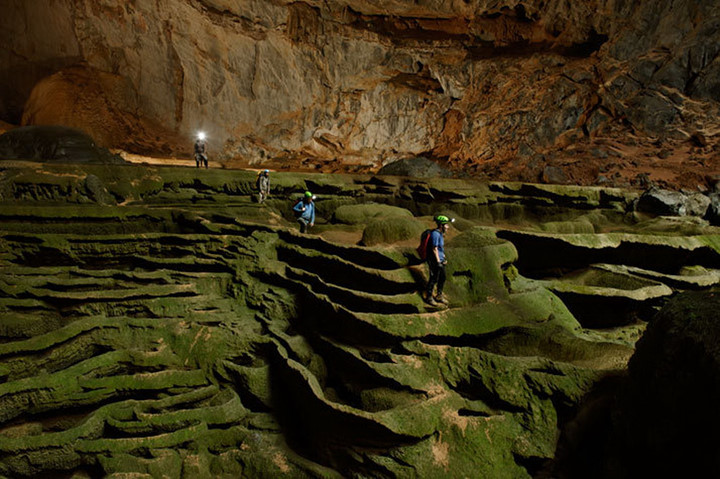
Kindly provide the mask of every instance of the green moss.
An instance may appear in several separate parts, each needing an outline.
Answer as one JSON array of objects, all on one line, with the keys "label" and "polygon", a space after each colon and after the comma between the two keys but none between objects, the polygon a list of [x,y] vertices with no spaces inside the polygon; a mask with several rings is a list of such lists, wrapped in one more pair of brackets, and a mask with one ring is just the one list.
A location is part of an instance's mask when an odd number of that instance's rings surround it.
[{"label": "green moss", "polygon": [[700,236],[697,238],[700,243],[709,247],[716,253],[720,253],[720,235],[709,235],[705,236]]},{"label": "green moss", "polygon": [[372,246],[380,244],[389,244],[414,238],[419,238],[421,233],[425,229],[421,223],[411,217],[403,216],[395,216],[375,220],[369,223],[363,232],[361,243],[367,246]]},{"label": "green moss", "polygon": [[521,320],[514,313],[511,307],[507,304],[486,303],[479,306],[441,311],[437,313],[424,314],[409,318],[399,315],[357,314],[358,319],[371,323],[382,331],[395,337],[408,339],[419,338],[429,335],[434,336],[456,337],[487,334],[501,328],[520,324]]},{"label": "green moss", "polygon": [[549,233],[562,234],[595,234],[595,228],[592,223],[586,220],[578,220],[576,221],[548,222],[542,223],[540,224],[542,230]]},{"label": "green moss", "polygon": [[538,288],[533,290],[520,293],[516,293],[511,296],[511,304],[520,316],[530,323],[546,324],[549,322],[570,331],[576,331],[580,329],[580,325],[578,322],[560,299],[550,291],[544,288]]},{"label": "green moss", "polygon": [[498,300],[507,296],[507,288],[504,277],[503,268],[517,260],[517,252],[510,242],[496,238],[492,230],[484,228],[473,228],[448,242],[446,252],[448,258],[447,273],[448,277],[447,290],[454,306],[464,306],[481,303],[489,300]]},{"label": "green moss", "polygon": [[199,407],[159,413],[152,413],[135,411],[136,420],[130,420],[126,419],[118,420],[111,417],[107,418],[107,424],[118,430],[130,435],[145,435],[152,433],[168,432],[204,422],[210,425],[221,425],[239,422],[247,413],[236,393],[229,390],[225,390],[222,404],[218,406]]},{"label": "green moss", "polygon": [[375,388],[361,391],[362,409],[370,412],[374,412],[407,406],[410,404],[419,402],[420,400],[417,395],[406,391],[399,391],[388,388]]},{"label": "green moss", "polygon": [[[588,206],[608,204],[603,192],[523,186],[491,186],[473,181],[443,180],[430,184],[402,178],[373,179],[340,175],[271,174],[272,196],[263,206],[251,202],[255,172],[144,166],[86,168],[61,164],[32,172],[0,171],[1,224],[13,232],[0,235],[0,314],[4,314],[0,395],[5,427],[0,433],[0,475],[37,477],[89,468],[111,475],[214,477],[340,477],[320,464],[333,464],[343,475],[525,477],[535,464],[552,458],[559,422],[590,387],[598,373],[549,360],[561,360],[600,369],[621,368],[632,350],[627,338],[585,334],[557,296],[517,273],[517,249],[488,228],[476,228],[477,220],[490,224],[537,225],[537,221],[582,223],[582,235],[563,235],[562,244],[578,242],[603,250],[633,241],[644,248],[646,235],[596,235],[587,227],[607,227],[604,214],[586,213]],[[447,244],[449,310],[426,309],[416,291],[423,286],[412,252],[419,235],[440,212],[457,218]],[[307,189],[318,195],[318,223],[330,232],[336,228],[327,218],[358,224],[380,217],[373,248],[333,243],[315,235],[297,235],[289,211],[293,199]],[[96,206],[82,181],[92,173],[118,199],[119,206]],[[688,237],[673,246],[679,251],[714,252],[715,242]],[[298,456],[284,443],[283,436],[300,439],[312,460]],[[676,238],[649,236],[664,247]],[[25,428],[6,427],[12,419]]]},{"label": "green moss", "polygon": [[444,411],[456,411],[462,407],[464,401],[457,393],[447,393],[435,396],[423,401],[419,401],[371,414],[371,417],[394,432],[400,434],[418,438],[426,437],[434,433],[441,423]]},{"label": "green moss", "polygon": [[[516,463],[511,451],[512,438],[522,431],[521,427],[513,423],[509,423],[498,417],[476,419],[468,419],[457,425],[446,425],[429,438],[416,444],[390,451],[389,457],[374,455],[371,459],[379,466],[401,477],[441,477],[451,475],[459,477],[491,477],[501,479],[529,478],[527,471]],[[411,470],[405,470],[404,464],[412,464]]]},{"label": "green moss", "polygon": [[308,271],[320,274],[338,286],[351,286],[360,291],[373,292],[380,290],[380,285],[386,285],[383,293],[390,294],[414,290],[415,282],[410,272],[405,269],[395,269],[391,270],[360,266],[355,262],[348,261],[335,255],[321,252],[316,249],[304,248],[293,245],[280,245],[281,252],[285,251],[284,255],[293,255],[290,261]]},{"label": "green moss", "polygon": [[[601,288],[609,288],[623,290],[635,290],[649,286],[656,286],[660,284],[656,281],[641,278],[641,277],[622,272],[604,268],[592,267],[588,269],[563,276],[562,281],[572,282],[575,285],[582,285]],[[608,266],[612,269],[612,264]]]},{"label": "green moss", "polygon": [[366,204],[344,205],[336,209],[333,215],[333,222],[345,224],[365,224],[375,219],[389,217],[405,217],[412,218],[413,214],[409,211],[405,209],[389,205],[373,203]]}]

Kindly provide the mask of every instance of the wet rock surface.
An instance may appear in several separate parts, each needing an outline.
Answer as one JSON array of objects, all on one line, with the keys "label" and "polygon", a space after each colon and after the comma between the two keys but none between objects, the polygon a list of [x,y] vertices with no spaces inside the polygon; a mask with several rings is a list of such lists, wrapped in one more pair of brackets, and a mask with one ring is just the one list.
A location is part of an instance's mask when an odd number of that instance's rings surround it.
[{"label": "wet rock surface", "polygon": [[[665,236],[607,232],[622,225],[630,231],[644,223],[626,224],[637,194],[618,190],[436,179],[430,184],[411,178],[273,173],[272,196],[261,206],[252,200],[255,172],[130,166],[44,164],[38,169],[3,161],[0,180],[0,278],[1,344],[0,471],[11,477],[34,477],[59,471],[94,476],[125,474],[178,477],[251,476],[344,477],[353,476],[436,477],[446,475],[533,477],[552,467],[558,430],[565,427],[585,395],[605,376],[623,371],[650,313],[636,307],[634,321],[588,323],[538,279],[568,268],[583,269],[559,244],[594,251],[593,262],[630,263],[621,245],[626,241],[645,251],[643,268],[610,271],[627,279],[627,292],[675,278],[669,290],[711,287],[718,256],[710,225],[696,224],[689,237],[653,224]],[[447,240],[449,309],[429,308],[418,295],[427,274],[414,253],[417,239],[389,238],[372,248],[357,246],[367,228],[379,218],[402,218],[429,226],[432,214],[443,212],[458,218]],[[298,234],[290,210],[293,200],[309,188],[317,194],[318,219],[311,235]],[[574,284],[619,289],[617,280],[586,277]],[[568,224],[592,225],[593,233],[567,234]],[[554,233],[541,232],[544,223],[553,224]],[[554,246],[543,250],[544,238],[553,238]],[[704,279],[681,282],[683,275]],[[605,293],[592,298],[601,305]],[[674,266],[660,260],[675,257]]]}]

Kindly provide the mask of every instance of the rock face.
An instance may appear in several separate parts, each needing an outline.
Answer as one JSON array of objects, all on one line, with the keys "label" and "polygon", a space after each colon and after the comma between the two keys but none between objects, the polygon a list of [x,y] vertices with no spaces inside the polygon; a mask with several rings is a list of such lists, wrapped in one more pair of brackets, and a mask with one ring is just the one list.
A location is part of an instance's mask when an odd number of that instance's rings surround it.
[{"label": "rock face", "polygon": [[[60,123],[85,129],[106,146],[154,153],[188,153],[195,130],[207,131],[212,155],[230,165],[234,163],[290,163],[304,159],[373,165],[421,155],[444,161],[453,170],[499,178],[589,183],[596,180],[621,164],[630,168],[627,156],[664,160],[666,150],[681,151],[685,159],[714,169],[718,150],[717,121],[720,76],[718,14],[716,0],[639,2],[483,1],[370,2],[365,0],[289,1],[166,0],[117,4],[80,1],[7,0],[0,21],[0,66],[8,79],[0,88],[0,120],[26,124]],[[682,178],[664,178],[669,182],[697,183],[699,175],[684,172]],[[643,173],[643,165],[628,174]]]},{"label": "rock face", "polygon": [[720,325],[717,314],[720,298],[717,292],[692,292],[674,297],[652,320],[629,363],[629,375],[618,380],[588,401],[572,430],[567,430],[561,443],[562,457],[553,477],[568,478],[576,477],[599,478],[668,477],[716,477],[720,472],[716,442],[707,439],[708,432],[720,427],[720,416],[715,405],[720,398],[720,359],[717,346],[720,336]]},{"label": "rock face", "polygon": [[636,473],[649,474],[656,477],[696,473],[714,475],[720,473],[720,463],[716,445],[705,440],[705,432],[720,426],[720,416],[713,405],[720,399],[720,356],[717,346],[720,339],[720,324],[717,313],[720,303],[720,296],[716,293],[689,293],[675,299],[658,314],[637,346],[637,350],[629,364],[630,388],[616,420],[628,452],[633,451],[631,458],[625,458],[630,464],[628,477],[636,477]]}]

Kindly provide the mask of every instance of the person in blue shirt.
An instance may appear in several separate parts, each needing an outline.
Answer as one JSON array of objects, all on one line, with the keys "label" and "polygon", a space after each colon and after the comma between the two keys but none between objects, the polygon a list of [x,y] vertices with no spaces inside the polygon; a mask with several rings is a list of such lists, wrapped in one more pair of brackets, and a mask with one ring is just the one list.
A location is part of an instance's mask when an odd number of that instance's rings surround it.
[{"label": "person in blue shirt", "polygon": [[306,233],[309,227],[314,226],[315,218],[315,208],[314,199],[317,197],[307,190],[302,199],[296,203],[293,209],[300,227],[300,233]]},{"label": "person in blue shirt", "polygon": [[[424,298],[427,303],[432,306],[436,306],[440,303],[447,305],[448,301],[443,292],[446,277],[445,268],[447,260],[444,250],[444,235],[448,231],[450,224],[455,220],[443,215],[439,215],[434,218],[438,227],[431,232],[428,245],[427,260],[429,268],[429,279],[427,284]],[[435,295],[432,294],[437,287]]]}]

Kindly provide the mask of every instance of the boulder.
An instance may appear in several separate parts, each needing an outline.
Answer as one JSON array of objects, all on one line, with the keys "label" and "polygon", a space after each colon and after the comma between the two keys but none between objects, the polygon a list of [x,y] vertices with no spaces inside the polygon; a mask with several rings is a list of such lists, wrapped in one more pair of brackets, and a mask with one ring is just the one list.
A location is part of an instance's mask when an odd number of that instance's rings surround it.
[{"label": "boulder", "polygon": [[583,400],[577,414],[563,431],[559,440],[551,477],[602,479],[606,478],[625,479],[640,477],[717,477],[720,473],[720,461],[716,442],[707,437],[720,426],[717,404],[720,398],[720,351],[716,346],[720,341],[720,322],[716,313],[720,307],[720,294],[709,292],[683,293],[670,300],[649,324],[629,362],[629,372],[604,377]]},{"label": "boulder", "polygon": [[643,92],[630,100],[626,113],[629,120],[636,127],[651,135],[660,133],[668,129],[668,125],[672,124],[679,115],[677,107],[669,101],[662,95],[651,91],[649,92]]},{"label": "boulder", "polygon": [[710,203],[707,210],[705,217],[711,224],[716,225],[720,225],[720,193],[714,193],[709,196]]},{"label": "boulder", "polygon": [[687,214],[693,216],[704,217],[710,205],[711,201],[709,197],[703,194],[699,193],[691,193],[686,197],[686,202]]},{"label": "boulder", "polygon": [[707,196],[700,193],[692,192],[688,194],[684,193],[661,189],[656,187],[650,187],[639,199],[637,205],[637,210],[643,212],[659,215],[670,216],[691,216],[704,217],[710,207],[711,201]]},{"label": "boulder", "polygon": [[453,173],[447,169],[426,158],[417,157],[415,158],[403,159],[395,161],[384,166],[376,174],[381,175],[404,176],[418,178],[448,178],[453,176]]},{"label": "boulder", "polygon": [[685,195],[681,193],[673,191],[660,189],[655,187],[648,190],[638,199],[637,206],[638,211],[649,213],[656,215],[673,216],[683,216],[688,214],[687,205],[687,199]]},{"label": "boulder", "polygon": [[568,183],[569,179],[567,175],[563,169],[559,167],[551,166],[546,166],[543,171],[541,180],[546,183],[557,184],[563,184]]},{"label": "boulder", "polygon": [[0,136],[0,159],[40,160],[45,161],[56,161],[72,163],[95,163],[122,164],[126,162],[120,156],[110,153],[107,149],[98,147],[90,136],[81,131],[71,128],[60,126],[27,126],[10,130]]}]

